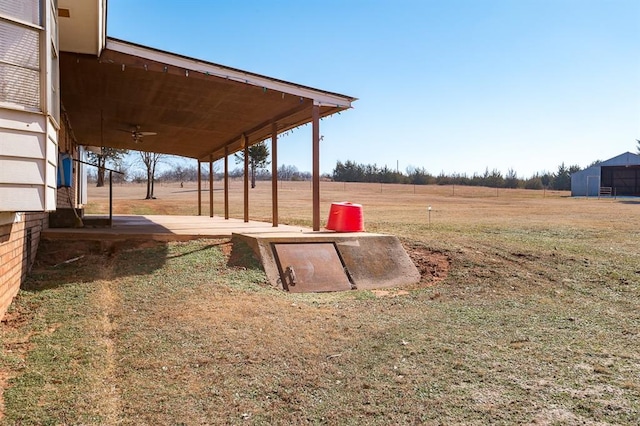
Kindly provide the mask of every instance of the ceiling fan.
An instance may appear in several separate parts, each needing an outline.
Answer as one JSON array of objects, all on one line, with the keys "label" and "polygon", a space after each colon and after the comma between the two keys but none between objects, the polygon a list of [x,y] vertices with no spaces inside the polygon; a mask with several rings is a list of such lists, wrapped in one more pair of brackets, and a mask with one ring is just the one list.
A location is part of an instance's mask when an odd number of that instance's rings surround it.
[{"label": "ceiling fan", "polygon": [[130,133],[133,140],[136,143],[142,142],[143,137],[148,136],[154,136],[158,134],[156,132],[142,131],[140,129],[140,125],[135,125],[132,130],[118,129],[121,131],[125,132]]}]

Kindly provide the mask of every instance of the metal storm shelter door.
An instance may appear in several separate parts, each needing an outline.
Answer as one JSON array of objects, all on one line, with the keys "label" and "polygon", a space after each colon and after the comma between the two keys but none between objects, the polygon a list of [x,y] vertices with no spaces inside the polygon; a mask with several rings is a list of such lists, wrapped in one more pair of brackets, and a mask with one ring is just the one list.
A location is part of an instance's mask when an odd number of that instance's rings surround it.
[{"label": "metal storm shelter door", "polygon": [[322,292],[351,290],[352,286],[348,274],[336,245],[331,242],[321,243],[273,243],[272,246],[284,290],[297,293],[308,292]]}]

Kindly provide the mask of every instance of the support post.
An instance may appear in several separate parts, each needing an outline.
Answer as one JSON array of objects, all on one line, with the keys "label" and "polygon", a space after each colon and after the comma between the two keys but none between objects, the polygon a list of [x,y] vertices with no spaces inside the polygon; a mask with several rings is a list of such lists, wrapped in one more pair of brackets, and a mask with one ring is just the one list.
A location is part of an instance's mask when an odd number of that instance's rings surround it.
[{"label": "support post", "polygon": [[213,208],[213,180],[214,182],[213,175],[213,158],[210,154],[209,163],[209,205],[210,217],[213,217],[214,213]]},{"label": "support post", "polygon": [[229,151],[228,146],[225,146],[225,150],[224,173],[224,195],[225,215],[225,219],[228,220],[229,218],[229,170],[228,161]]},{"label": "support post", "polygon": [[248,137],[243,133],[242,138],[244,153],[244,223],[249,222],[249,150]]},{"label": "support post", "polygon": [[198,160],[197,177],[197,185],[198,191],[197,189],[198,211],[198,216],[202,216],[202,204],[201,195],[202,197],[201,190],[201,162],[202,161]]},{"label": "support post", "polygon": [[[112,227],[113,209],[113,189],[112,172],[113,171],[109,170],[109,227]],[[75,206],[70,206],[75,210]]]},{"label": "support post", "polygon": [[272,123],[271,148],[272,174],[272,227],[278,227],[278,189],[277,187],[278,181],[277,147],[278,138],[277,131],[277,123]]},{"label": "support post", "polygon": [[313,164],[312,179],[313,209],[313,231],[320,231],[320,185],[319,148],[320,135],[319,126],[319,105],[314,102],[312,109],[312,137],[313,149],[312,160]]}]

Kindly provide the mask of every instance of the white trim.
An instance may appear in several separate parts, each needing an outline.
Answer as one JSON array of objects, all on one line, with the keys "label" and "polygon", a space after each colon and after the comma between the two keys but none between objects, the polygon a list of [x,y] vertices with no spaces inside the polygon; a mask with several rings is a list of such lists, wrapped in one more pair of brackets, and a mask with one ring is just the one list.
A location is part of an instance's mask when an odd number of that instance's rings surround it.
[{"label": "white trim", "polygon": [[[14,105],[8,106],[0,103],[0,129],[4,128],[26,132],[46,133],[46,123],[44,119],[45,117],[41,111],[37,110],[18,107]],[[25,117],[31,117],[28,119]]]},{"label": "white trim", "polygon": [[[321,100],[314,99],[313,104],[313,105],[323,107],[334,107],[339,106],[337,107],[342,107],[342,105],[337,105],[334,103],[329,102],[331,103],[324,102]],[[351,107],[350,102],[348,108],[350,108]]]},{"label": "white trim", "polygon": [[40,31],[44,30],[44,26],[35,24],[22,20],[18,18],[1,13],[0,14],[0,20],[8,21],[9,22],[36,30],[40,30]]},{"label": "white trim", "polygon": [[87,164],[83,163],[83,162],[87,161],[84,146],[80,145],[78,148],[78,159],[82,161],[76,163],[76,172],[75,176],[77,180],[76,195],[78,199],[77,204],[79,205],[76,207],[82,207],[87,204],[88,196],[87,190],[88,186],[88,181]]},{"label": "white trim", "polygon": [[97,49],[97,56],[100,56],[101,52],[105,48],[107,37],[107,0],[99,0],[98,11],[99,16],[98,21],[98,26]]},{"label": "white trim", "polygon": [[8,61],[2,60],[0,60],[0,64],[12,66],[37,72],[40,72],[40,68],[31,66],[23,65],[16,63]]},{"label": "white trim", "polygon": [[300,86],[293,83],[275,80],[271,78],[202,61],[188,58],[111,39],[107,39],[106,49],[142,58],[188,70],[229,79],[295,96],[312,99],[316,105],[344,108],[351,108],[351,102],[356,99],[325,92],[315,89]]},{"label": "white trim", "polygon": [[50,67],[50,47],[51,43],[50,38],[51,25],[50,27],[51,1],[49,0],[40,0],[39,4],[43,19],[44,30],[39,33],[39,55],[40,101],[40,110],[46,117],[49,113],[50,85],[51,72]]},{"label": "white trim", "polygon": [[21,112],[27,112],[34,113],[42,115],[42,111],[40,109],[9,102],[4,102],[0,101],[0,108],[8,110],[13,110]]}]

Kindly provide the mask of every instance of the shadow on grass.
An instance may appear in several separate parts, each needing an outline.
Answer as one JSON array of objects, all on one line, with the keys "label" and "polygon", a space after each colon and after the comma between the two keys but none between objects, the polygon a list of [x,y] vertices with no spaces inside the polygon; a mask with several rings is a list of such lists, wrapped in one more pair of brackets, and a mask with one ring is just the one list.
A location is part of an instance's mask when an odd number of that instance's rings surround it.
[{"label": "shadow on grass", "polygon": [[21,287],[25,290],[38,291],[60,287],[68,284],[82,282],[86,283],[105,279],[109,280],[127,276],[146,275],[162,268],[168,258],[168,246],[166,242],[147,240],[106,241],[64,241],[42,240],[32,269]]},{"label": "shadow on grass", "polygon": [[171,259],[178,258],[190,255],[195,253],[200,252],[206,251],[214,247],[219,247],[229,243],[226,241],[222,241],[224,242],[220,242],[213,244],[209,244],[200,248],[196,250],[192,250],[184,253],[172,255],[173,256],[168,256],[167,259]]},{"label": "shadow on grass", "polygon": [[247,269],[262,270],[264,269],[258,257],[253,249],[245,242],[241,240],[234,240],[231,252],[227,262],[227,266],[232,267],[242,267]]}]

